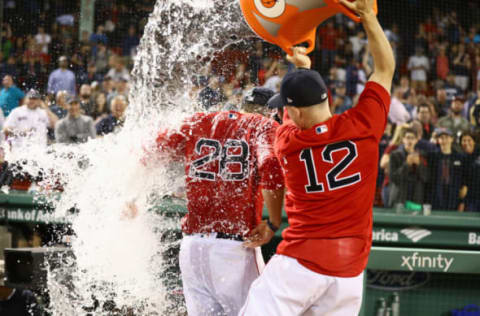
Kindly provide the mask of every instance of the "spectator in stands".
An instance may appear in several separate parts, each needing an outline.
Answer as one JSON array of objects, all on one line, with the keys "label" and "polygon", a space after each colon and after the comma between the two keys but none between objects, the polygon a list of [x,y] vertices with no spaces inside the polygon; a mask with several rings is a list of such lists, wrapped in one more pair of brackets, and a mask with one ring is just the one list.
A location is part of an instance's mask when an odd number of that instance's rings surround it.
[{"label": "spectator in stands", "polygon": [[433,209],[442,210],[456,210],[463,211],[465,206],[463,202],[467,192],[465,177],[464,161],[464,157],[453,149],[454,135],[448,128],[439,128],[434,131],[441,151],[430,153],[428,157],[428,163],[430,167],[429,176],[429,180],[432,190],[431,203]]},{"label": "spectator in stands", "polygon": [[123,56],[133,56],[136,48],[139,44],[140,40],[137,34],[136,33],[136,27],[133,25],[131,25],[128,30],[128,35],[124,38],[122,48],[122,52]]},{"label": "spectator in stands", "polygon": [[451,71],[447,76],[447,80],[445,84],[444,88],[446,92],[448,101],[452,101],[455,97],[457,95],[463,94],[462,93],[462,89],[456,84],[455,79],[455,74]]},{"label": "spectator in stands", "polygon": [[68,69],[68,61],[66,56],[61,56],[58,61],[59,61],[59,68],[53,71],[50,75],[48,81],[48,93],[55,95],[59,91],[66,90],[71,96],[76,95],[76,81],[74,73]]},{"label": "spectator in stands", "polygon": [[403,97],[402,89],[398,86],[395,86],[393,91],[390,109],[388,116],[389,121],[395,124],[403,124],[409,122],[411,119],[411,115],[407,110],[404,104],[400,101]]},{"label": "spectator in stands", "polygon": [[105,74],[108,70],[108,62],[110,58],[110,52],[107,47],[104,43],[100,42],[101,43],[98,43],[96,51],[94,53],[94,61],[97,72],[101,74]]},{"label": "spectator in stands", "polygon": [[480,135],[480,100],[479,98],[471,108],[470,111],[470,116],[469,114],[471,124],[472,126],[472,131]]},{"label": "spectator in stands", "polygon": [[389,204],[390,200],[389,194],[390,186],[389,170],[390,162],[390,157],[391,153],[397,149],[401,145],[403,132],[408,126],[407,124],[403,125],[397,126],[391,139],[388,145],[385,149],[380,160],[380,167],[384,173],[384,179],[381,188],[381,194],[384,207],[390,207],[393,206]]},{"label": "spectator in stands", "polygon": [[58,119],[48,108],[45,102],[42,101],[40,93],[37,91],[32,89],[27,93],[25,105],[15,108],[10,114],[5,122],[4,131],[7,141],[13,150],[22,149],[33,145],[46,146],[47,144],[47,131],[48,127],[53,127]]},{"label": "spectator in stands", "polygon": [[474,25],[470,27],[468,35],[465,38],[465,43],[467,43],[480,44],[480,34],[477,30],[477,27]]},{"label": "spectator in stands", "polygon": [[399,29],[397,24],[393,23],[391,28],[386,30],[385,33],[390,43],[391,42],[398,43],[400,42]]},{"label": "spectator in stands", "polygon": [[474,134],[470,132],[463,132],[460,138],[460,142],[465,158],[465,179],[468,190],[465,200],[465,211],[480,211],[480,149],[477,144],[477,140]]},{"label": "spectator in stands", "polygon": [[97,28],[97,29],[96,33],[92,33],[90,37],[90,42],[95,45],[96,44],[103,43],[101,44],[107,45],[108,43],[108,38],[105,33],[105,29],[104,25],[99,25]]},{"label": "spectator in stands", "polygon": [[462,95],[457,95],[451,103],[450,112],[447,116],[442,117],[437,123],[437,127],[448,128],[452,132],[454,136],[457,136],[460,131],[469,130],[470,126],[468,121],[463,117],[464,99]]},{"label": "spectator in stands", "polygon": [[18,70],[16,58],[13,56],[9,56],[7,60],[7,63],[2,67],[1,71],[1,75],[3,76],[7,75],[7,74],[12,76],[12,78],[17,78],[18,76],[19,71]]},{"label": "spectator in stands", "polygon": [[101,82],[103,79],[103,77],[97,70],[95,63],[91,62],[89,62],[87,69],[87,73],[85,79],[85,80],[82,84],[86,83]]},{"label": "spectator in stands", "polygon": [[390,156],[389,170],[390,182],[389,205],[395,205],[399,203],[404,204],[407,200],[421,204],[424,202],[424,196],[425,184],[428,178],[428,171],[424,154],[416,150],[415,147],[420,137],[414,128],[406,128],[403,133],[402,142],[403,146],[392,152]]},{"label": "spectator in stands", "polygon": [[11,75],[6,75],[2,81],[3,88],[0,92],[0,106],[3,113],[6,118],[14,108],[18,107],[22,100],[25,96],[24,92],[15,86],[13,79]]},{"label": "spectator in stands", "polygon": [[276,70],[274,74],[268,78],[263,86],[264,88],[272,90],[275,92],[279,92],[280,84],[283,78],[287,73],[288,71],[288,67],[285,63],[281,62],[277,62],[279,63],[276,63]]},{"label": "spectator in stands", "polygon": [[97,135],[102,136],[111,133],[115,131],[122,126],[125,118],[124,115],[127,105],[128,105],[127,100],[123,95],[119,95],[112,100],[110,108],[112,113],[105,118],[100,121],[96,126],[97,131]]},{"label": "spectator in stands", "polygon": [[417,47],[415,55],[411,56],[408,62],[408,69],[411,73],[412,88],[418,90],[425,91],[427,88],[427,84],[428,72],[430,67],[428,58],[424,55],[424,51],[422,47]]},{"label": "spectator in stands", "polygon": [[466,104],[464,111],[464,116],[467,117],[470,123],[475,126],[476,124],[474,119],[472,115],[473,111],[474,111],[473,108],[476,107],[480,100],[480,81],[477,81],[476,86],[476,91],[470,95],[470,97]]},{"label": "spectator in stands", "polygon": [[338,31],[335,29],[333,21],[329,19],[324,26],[320,27],[317,33],[317,38],[319,39],[319,43],[317,44],[322,50],[322,68],[327,69],[334,64],[335,57],[337,48],[336,43],[338,36]]},{"label": "spectator in stands", "polygon": [[331,109],[333,113],[340,114],[346,111],[351,108],[352,108],[353,104],[353,102],[351,98],[346,94],[346,87],[345,83],[340,81],[336,84],[335,95],[333,98],[333,103],[332,101],[333,108]]},{"label": "spectator in stands", "polygon": [[97,123],[102,119],[108,116],[108,112],[107,99],[105,93],[101,92],[95,96],[94,101],[94,107],[95,109],[92,115],[92,117],[95,121],[95,123]]},{"label": "spectator in stands", "polygon": [[83,84],[80,88],[80,94],[79,92],[80,100],[80,104],[82,112],[86,115],[92,117],[92,115],[95,109],[94,104],[91,99],[92,95],[92,90],[90,85],[88,84]]},{"label": "spectator in stands", "polygon": [[51,37],[49,34],[45,33],[45,29],[42,25],[38,28],[38,32],[35,36],[35,40],[40,49],[43,54],[48,55],[49,50],[49,46],[51,42]]},{"label": "spectator in stands", "polygon": [[58,143],[64,143],[68,144],[83,143],[96,137],[96,132],[93,120],[91,117],[81,114],[81,100],[72,96],[68,101],[68,115],[64,118],[56,123],[55,130],[55,138]]},{"label": "spectator in stands", "polygon": [[363,30],[359,30],[355,35],[350,37],[349,40],[352,45],[353,55],[354,53],[354,58],[359,61],[361,51],[362,51],[367,43],[367,41],[365,37],[365,34]]},{"label": "spectator in stands", "polygon": [[447,55],[446,54],[446,47],[443,45],[438,48],[438,52],[435,62],[436,60],[436,74],[437,78],[445,81],[450,70],[449,69],[449,59]]},{"label": "spectator in stands", "polygon": [[102,82],[102,89],[101,89],[107,96],[115,89],[113,80],[109,76],[105,76]]},{"label": "spectator in stands", "polygon": [[50,110],[60,119],[62,119],[67,116],[68,111],[67,98],[69,96],[67,91],[62,90],[62,91],[57,92],[54,104],[50,106]]},{"label": "spectator in stands", "polygon": [[107,97],[107,104],[111,104],[111,101],[117,96],[121,95],[127,98],[128,98],[129,89],[129,85],[128,78],[122,77],[117,81],[114,84],[115,89],[108,94]]},{"label": "spectator in stands", "polygon": [[434,105],[435,111],[437,114],[439,118],[447,115],[451,104],[451,101],[448,100],[448,96],[446,91],[442,86],[436,90],[436,94],[434,100]]},{"label": "spectator in stands", "polygon": [[453,63],[453,71],[455,75],[455,84],[460,87],[463,94],[469,86],[469,78],[472,71],[471,66],[470,55],[466,51],[465,45],[462,43],[457,46],[457,51],[454,56]]},{"label": "spectator in stands", "polygon": [[474,134],[467,132],[462,134],[460,138],[460,143],[464,152],[466,156],[465,160],[465,164],[466,184],[468,188],[467,196],[465,198],[465,212],[480,212],[480,149],[477,144],[476,139]]},{"label": "spectator in stands", "polygon": [[434,126],[432,122],[432,116],[431,109],[429,105],[425,103],[423,103],[418,106],[417,117],[422,126],[423,133],[422,134],[422,139],[429,141],[431,139],[433,131],[434,131]]},{"label": "spectator in stands", "polygon": [[123,58],[119,56],[114,56],[113,63],[113,68],[112,68],[108,71],[107,76],[109,76],[113,80],[117,82],[121,80],[122,79],[130,80],[130,75],[128,70],[126,69],[125,64],[124,58]]}]

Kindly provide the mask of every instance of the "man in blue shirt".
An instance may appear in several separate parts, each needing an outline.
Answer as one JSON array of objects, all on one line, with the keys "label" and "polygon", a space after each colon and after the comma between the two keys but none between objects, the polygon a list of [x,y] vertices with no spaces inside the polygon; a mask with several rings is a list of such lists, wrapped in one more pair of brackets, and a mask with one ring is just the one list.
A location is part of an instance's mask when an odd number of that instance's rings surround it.
[{"label": "man in blue shirt", "polygon": [[55,70],[50,74],[48,82],[48,93],[51,94],[56,95],[58,91],[66,90],[71,96],[76,96],[76,85],[75,76],[73,72],[67,69],[68,67],[68,62],[67,57],[61,56],[59,59],[59,68]]},{"label": "man in blue shirt", "polygon": [[5,117],[7,117],[11,111],[15,108],[19,106],[20,102],[25,96],[24,92],[15,86],[13,80],[12,76],[6,75],[3,79],[2,83],[4,88],[0,92],[0,106],[3,112]]}]

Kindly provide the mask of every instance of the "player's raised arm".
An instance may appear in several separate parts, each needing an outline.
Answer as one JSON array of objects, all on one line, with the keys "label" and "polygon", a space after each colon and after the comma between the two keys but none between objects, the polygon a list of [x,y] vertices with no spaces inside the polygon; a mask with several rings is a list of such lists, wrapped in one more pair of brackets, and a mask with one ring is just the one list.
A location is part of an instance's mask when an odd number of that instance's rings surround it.
[{"label": "player's raised arm", "polygon": [[347,0],[340,0],[341,3],[349,9],[355,12],[360,16],[362,23],[367,35],[369,49],[374,61],[374,69],[369,81],[373,81],[383,86],[387,91],[391,90],[392,79],[395,71],[395,61],[392,48],[374,12],[374,0],[356,0],[354,3]]}]

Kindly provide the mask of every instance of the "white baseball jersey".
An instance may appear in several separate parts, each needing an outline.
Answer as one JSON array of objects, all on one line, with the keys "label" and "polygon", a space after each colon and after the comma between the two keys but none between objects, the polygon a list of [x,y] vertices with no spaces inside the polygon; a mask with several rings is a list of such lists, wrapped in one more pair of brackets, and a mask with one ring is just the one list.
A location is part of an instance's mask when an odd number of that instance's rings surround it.
[{"label": "white baseball jersey", "polygon": [[33,110],[28,108],[25,104],[14,109],[7,118],[5,124],[5,128],[9,129],[13,134],[8,137],[7,140],[12,146],[12,148],[17,148],[27,146],[32,144],[46,146],[47,144],[47,130],[49,123],[48,115],[44,109],[38,108]]}]

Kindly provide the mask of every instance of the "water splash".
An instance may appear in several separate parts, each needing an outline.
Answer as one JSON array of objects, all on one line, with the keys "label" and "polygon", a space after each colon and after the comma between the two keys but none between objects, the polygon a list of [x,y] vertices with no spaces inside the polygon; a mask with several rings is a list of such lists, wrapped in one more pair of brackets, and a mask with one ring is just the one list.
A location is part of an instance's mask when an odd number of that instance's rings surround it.
[{"label": "water splash", "polygon": [[[155,203],[152,194],[158,197],[176,190],[183,180],[169,163],[160,163],[151,168],[145,168],[140,161],[145,152],[145,147],[152,145],[159,128],[177,126],[184,117],[199,108],[187,93],[192,86],[191,75],[208,73],[208,65],[205,61],[213,52],[251,33],[243,21],[237,0],[158,0],[147,24],[134,64],[132,87],[129,98],[130,102],[124,127],[119,133],[94,140],[76,147],[53,145],[47,154],[33,149],[27,153],[16,153],[7,158],[11,161],[35,156],[36,163],[25,167],[31,172],[42,170],[47,173],[44,185],[51,187],[61,179],[64,183],[64,191],[59,200],[52,196],[48,199],[55,207],[57,217],[65,216],[74,205],[79,211],[72,220],[72,228],[76,235],[71,244],[76,260],[68,260],[49,274],[48,285],[51,301],[51,313],[55,315],[112,315],[112,310],[133,311],[142,315],[181,315],[183,310],[172,312],[169,298],[172,290],[171,285],[178,282],[169,278],[168,264],[161,255],[173,245],[163,239],[161,233],[178,227],[178,222],[166,219],[147,211]],[[141,211],[135,220],[122,219],[125,202],[135,201]]]}]

